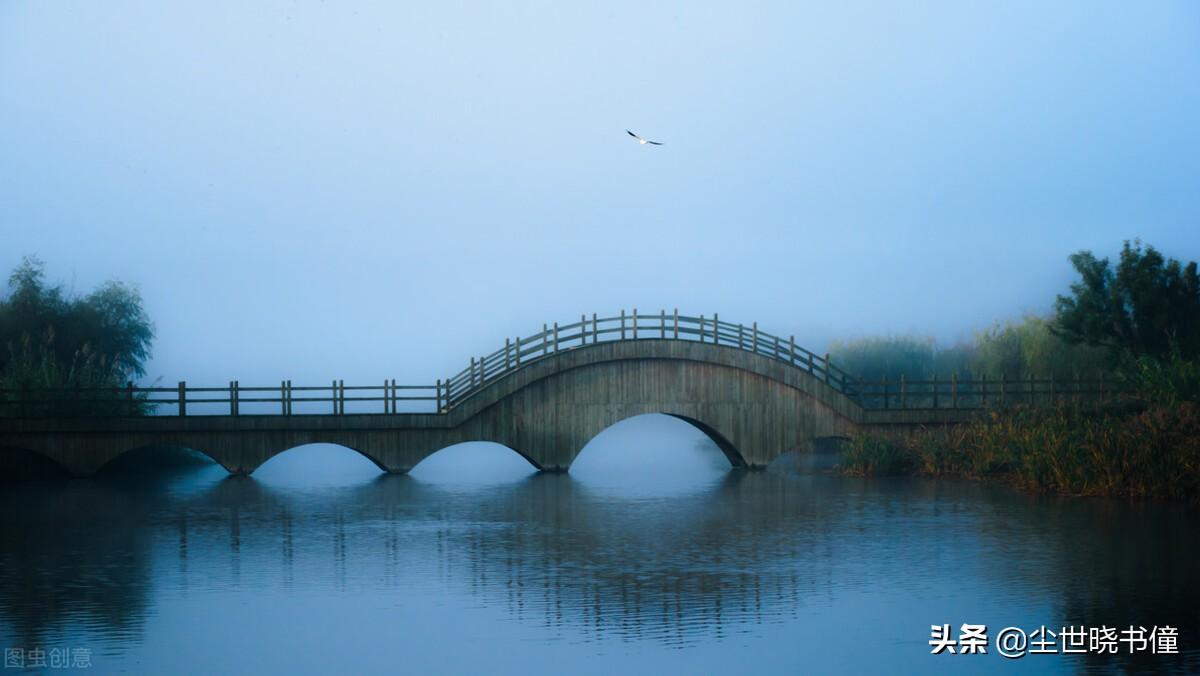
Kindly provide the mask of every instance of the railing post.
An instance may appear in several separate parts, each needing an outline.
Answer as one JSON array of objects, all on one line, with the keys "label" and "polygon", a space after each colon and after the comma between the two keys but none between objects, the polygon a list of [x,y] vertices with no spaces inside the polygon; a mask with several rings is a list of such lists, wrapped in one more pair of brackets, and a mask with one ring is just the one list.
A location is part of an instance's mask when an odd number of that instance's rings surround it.
[{"label": "railing post", "polygon": [[478,362],[479,366],[479,386],[482,387],[485,383],[486,378],[485,365],[485,358],[481,355]]},{"label": "railing post", "polygon": [[337,390],[337,379],[331,381],[331,406],[332,404],[333,415],[338,415]]},{"label": "railing post", "polygon": [[753,322],[752,335],[752,343],[751,352],[758,354],[758,334],[757,321]]},{"label": "railing post", "polygon": [[674,331],[673,338],[678,340],[679,336],[679,315],[678,308],[674,308],[674,319],[673,323]]},{"label": "railing post", "polygon": [[907,396],[906,377],[904,373],[901,373],[900,378],[900,408],[903,409],[907,408]]},{"label": "railing post", "polygon": [[127,415],[133,418],[135,409],[134,404],[134,386],[132,381],[127,381],[126,387],[127,395]]},{"label": "railing post", "polygon": [[889,402],[888,391],[888,380],[886,372],[882,378],[883,402],[883,408],[886,409],[890,408]]},{"label": "railing post", "polygon": [[951,377],[951,394],[952,404],[951,408],[958,409],[957,375],[955,371]]},{"label": "railing post", "polygon": [[287,393],[287,380],[281,380],[280,391],[281,415],[286,416],[288,413],[287,406],[288,408]]},{"label": "railing post", "polygon": [[939,408],[939,402],[938,379],[935,373],[932,378],[933,400],[933,408],[935,409]]},{"label": "railing post", "polygon": [[580,342],[581,346],[586,344],[587,326],[587,319],[586,314],[581,314],[580,329],[579,328]]},{"label": "railing post", "polygon": [[472,389],[475,385],[475,358],[470,356],[469,371],[469,385]]},{"label": "railing post", "polygon": [[814,356],[812,352],[808,352],[806,357],[807,363],[807,369],[810,374],[815,376],[815,371]]},{"label": "railing post", "polygon": [[714,344],[719,346],[720,342],[719,319],[719,314],[714,312],[713,316],[714,332]]},{"label": "railing post", "polygon": [[515,351],[514,349],[515,355],[514,362],[515,360],[515,366],[519,368],[521,364],[521,340],[519,336],[514,339]]},{"label": "railing post", "polygon": [[665,309],[660,309],[660,339],[665,339],[665,328],[666,330],[665,321]]},{"label": "railing post", "polygon": [[827,385],[831,383],[831,369],[830,356],[828,352],[824,356],[824,379]]},{"label": "railing post", "polygon": [[391,394],[390,381],[385,378],[383,389],[383,394],[384,414],[391,414]]},{"label": "railing post", "polygon": [[543,330],[541,335],[542,349],[542,353],[544,357],[548,352],[548,343],[546,339],[549,332],[548,325],[545,323],[543,323]]},{"label": "railing post", "polygon": [[505,343],[504,356],[504,371],[508,371],[510,367],[510,359],[511,343],[510,339],[506,337]]},{"label": "railing post", "polygon": [[235,416],[239,415],[238,404],[238,384],[236,380],[230,381],[230,412],[231,416]]},{"label": "railing post", "polygon": [[796,361],[795,339],[793,334],[789,338],[789,363],[794,365]]},{"label": "railing post", "polygon": [[[553,352],[557,353],[559,350],[559,326],[557,322],[553,322]],[[482,363],[482,357],[481,359],[481,365]]]},{"label": "railing post", "polygon": [[598,321],[597,314],[593,312],[592,317],[592,323],[593,343],[598,343]]},{"label": "railing post", "polygon": [[435,411],[440,414],[444,411],[442,403],[442,381],[439,377],[436,382],[435,387]]},{"label": "railing post", "polygon": [[622,309],[620,315],[620,338],[623,342],[626,338],[626,314],[624,309]]},{"label": "railing post", "polygon": [[705,336],[705,319],[702,313],[699,317],[699,342],[704,342]]},{"label": "railing post", "polygon": [[182,417],[186,416],[186,381],[179,381],[178,386],[178,415]]},{"label": "railing post", "polygon": [[636,307],[633,308],[632,323],[632,336],[635,341],[638,337],[638,312]]},{"label": "railing post", "polygon": [[290,416],[293,414],[293,387],[292,382],[289,378],[286,382],[287,382],[287,415]]},{"label": "railing post", "polygon": [[780,341],[777,335],[774,339],[774,355],[775,359],[780,360]]},{"label": "railing post", "polygon": [[742,350],[746,349],[745,348],[744,343],[744,325],[739,323],[738,326],[738,348]]}]

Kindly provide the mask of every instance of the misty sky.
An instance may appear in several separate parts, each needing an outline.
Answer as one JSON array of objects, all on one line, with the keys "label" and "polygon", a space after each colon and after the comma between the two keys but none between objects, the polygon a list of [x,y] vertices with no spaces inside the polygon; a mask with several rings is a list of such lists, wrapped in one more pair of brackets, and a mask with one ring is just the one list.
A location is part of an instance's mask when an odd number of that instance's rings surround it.
[{"label": "misty sky", "polygon": [[[998,319],[1047,310],[1073,277],[1066,256],[1085,247],[1110,256],[1125,238],[1141,237],[1176,258],[1200,259],[1200,5],[1194,2],[798,3],[703,3],[199,2],[68,2],[0,1],[0,267],[6,275],[26,253],[42,257],[51,276],[84,291],[113,276],[139,285],[158,330],[149,378],[198,384],[383,379],[429,382],[545,322],[635,307],[750,321],[819,350],[832,338],[913,331],[952,341]],[[640,148],[624,134],[626,127],[666,143]]]}]

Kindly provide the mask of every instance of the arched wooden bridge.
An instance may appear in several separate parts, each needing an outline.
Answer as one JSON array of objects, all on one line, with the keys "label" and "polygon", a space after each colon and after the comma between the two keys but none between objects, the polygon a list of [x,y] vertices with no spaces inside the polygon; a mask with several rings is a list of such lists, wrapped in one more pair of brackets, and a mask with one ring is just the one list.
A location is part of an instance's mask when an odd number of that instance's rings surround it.
[{"label": "arched wooden bridge", "polygon": [[1,393],[0,446],[43,454],[74,474],[91,474],[122,453],[152,445],[182,446],[202,452],[234,473],[249,473],[278,453],[309,443],[331,443],[353,448],[389,472],[405,472],[441,448],[468,441],[494,441],[513,449],[540,470],[565,471],[589,440],[606,428],[631,416],[657,412],[683,419],[709,435],[735,467],[763,467],[785,452],[807,448],[818,438],[843,437],[864,426],[896,426],[959,422],[990,399],[1089,394],[1081,382],[1056,385],[1050,381],[1009,381],[859,384],[823,357],[750,326],[674,313],[634,314],[583,318],[578,323],[547,325],[532,337],[508,340],[503,348],[473,360],[461,373],[429,386],[401,386],[390,380],[375,386],[347,387],[338,380],[325,387],[294,387],[286,380],[277,387],[243,387],[234,381],[226,388],[139,388]]}]

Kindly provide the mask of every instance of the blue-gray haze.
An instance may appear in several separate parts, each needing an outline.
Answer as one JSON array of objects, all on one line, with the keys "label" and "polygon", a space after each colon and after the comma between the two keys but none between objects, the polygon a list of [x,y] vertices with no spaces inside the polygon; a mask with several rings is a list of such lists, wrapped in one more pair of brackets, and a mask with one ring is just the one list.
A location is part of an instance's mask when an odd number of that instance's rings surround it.
[{"label": "blue-gray haze", "polygon": [[[139,283],[159,333],[148,377],[201,384],[227,381],[431,380],[543,322],[637,306],[751,321],[820,350],[830,339],[876,333],[929,333],[950,342],[997,319],[1046,310],[1072,278],[1066,255],[1083,247],[1111,255],[1125,238],[1140,237],[1179,257],[1200,258],[1200,6],[1192,2],[764,3],[43,2],[0,2],[0,267],[10,271],[26,253],[43,257],[51,275],[82,291],[111,276]],[[638,146],[624,132],[628,128],[666,145]]]}]

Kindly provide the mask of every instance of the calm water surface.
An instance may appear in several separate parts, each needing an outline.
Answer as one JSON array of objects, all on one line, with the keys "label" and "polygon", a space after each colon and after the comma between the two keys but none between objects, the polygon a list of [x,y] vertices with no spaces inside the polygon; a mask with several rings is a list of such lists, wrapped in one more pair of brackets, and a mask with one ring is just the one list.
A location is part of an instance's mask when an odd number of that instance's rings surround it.
[{"label": "calm water surface", "polygon": [[[406,476],[380,476],[371,464],[348,449],[329,446],[302,447],[275,458],[252,477],[231,477],[214,465],[148,469],[154,454],[132,453],[93,479],[45,481],[0,487],[0,645],[25,649],[90,648],[93,673],[874,673],[1200,673],[1200,536],[1194,508],[1122,501],[1044,498],[976,484],[914,480],[859,480],[802,472],[788,459],[763,472],[730,472],[718,450],[680,421],[654,416],[626,421],[596,438],[567,475],[531,475],[521,459],[500,447],[473,443],[445,450]],[[929,655],[930,624],[966,622],[1002,627],[1170,625],[1180,628],[1180,656],[1031,656]]]}]

